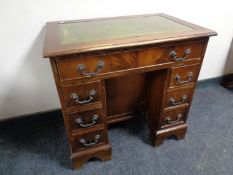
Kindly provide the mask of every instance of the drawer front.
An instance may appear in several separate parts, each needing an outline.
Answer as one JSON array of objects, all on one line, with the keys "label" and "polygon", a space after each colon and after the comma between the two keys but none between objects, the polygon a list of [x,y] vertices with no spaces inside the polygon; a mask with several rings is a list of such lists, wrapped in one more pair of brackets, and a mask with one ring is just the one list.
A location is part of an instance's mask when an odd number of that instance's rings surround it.
[{"label": "drawer front", "polygon": [[187,103],[188,105],[189,101],[189,100],[192,94],[191,95],[192,91],[192,88],[181,88],[183,89],[179,89],[167,92],[166,102],[165,107],[170,107],[177,106]]},{"label": "drawer front", "polygon": [[102,92],[101,90],[101,86],[100,82],[96,82],[92,83],[87,83],[78,85],[70,86],[63,87],[63,93],[64,97],[65,105],[69,107],[74,106],[78,106],[87,104],[91,104],[91,103],[100,101],[101,99]]},{"label": "drawer front", "polygon": [[71,129],[71,130],[86,129],[91,128],[97,126],[101,124],[103,124],[103,113],[101,109],[93,109],[95,110],[90,110],[82,112],[71,112],[67,115],[69,115],[69,121]]},{"label": "drawer front", "polygon": [[82,57],[64,60],[58,61],[57,65],[61,80],[66,80],[85,77],[97,76],[102,74],[109,73],[136,68],[163,63],[164,62],[170,62],[166,55],[166,51],[165,47],[160,49],[146,49],[140,52],[141,51],[128,52],[124,52],[116,54],[103,55],[97,56],[92,56]]},{"label": "drawer front", "polygon": [[190,65],[192,66],[187,66],[172,68],[172,71],[170,80],[169,87],[177,87],[193,83],[195,81],[199,71],[200,65]]},{"label": "drawer front", "polygon": [[180,62],[196,58],[201,58],[203,47],[204,46],[203,43],[196,43],[194,44],[185,44],[179,45],[172,47],[169,48],[169,54],[168,54],[171,61],[176,62]]},{"label": "drawer front", "polygon": [[73,58],[61,59],[57,59],[57,65],[61,81],[62,80],[68,80],[80,78],[85,77],[97,76],[103,74],[132,69],[160,64],[164,63],[173,62],[178,62],[195,58],[199,58],[201,55],[203,46],[202,43],[198,43],[194,44],[185,44],[174,46],[169,46],[157,48],[148,48],[136,51],[118,53],[105,55],[93,56],[86,56]]},{"label": "drawer front", "polygon": [[162,122],[162,128],[173,126],[179,124],[184,123],[186,116],[187,107],[185,108],[181,108],[169,110],[165,111],[163,116],[162,119],[161,124]]},{"label": "drawer front", "polygon": [[89,133],[73,135],[73,150],[76,151],[83,149],[87,149],[102,145],[103,144],[106,142],[106,134],[104,134],[104,130],[96,130],[98,131],[87,132]]}]

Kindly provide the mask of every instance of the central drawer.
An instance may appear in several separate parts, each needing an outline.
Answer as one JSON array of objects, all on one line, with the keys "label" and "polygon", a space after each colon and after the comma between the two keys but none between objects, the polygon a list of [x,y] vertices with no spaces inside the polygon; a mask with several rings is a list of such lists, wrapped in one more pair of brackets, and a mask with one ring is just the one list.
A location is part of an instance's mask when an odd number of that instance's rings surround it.
[{"label": "central drawer", "polygon": [[69,80],[86,77],[90,77],[104,74],[140,68],[150,66],[157,66],[164,63],[175,62],[180,62],[185,61],[196,58],[200,59],[202,51],[203,45],[202,43],[196,43],[190,44],[182,43],[184,44],[177,45],[160,47],[148,48],[140,50],[132,51],[117,53],[112,53],[104,55],[82,56],[67,57],[62,59],[57,59],[57,66],[60,77],[60,80]]}]

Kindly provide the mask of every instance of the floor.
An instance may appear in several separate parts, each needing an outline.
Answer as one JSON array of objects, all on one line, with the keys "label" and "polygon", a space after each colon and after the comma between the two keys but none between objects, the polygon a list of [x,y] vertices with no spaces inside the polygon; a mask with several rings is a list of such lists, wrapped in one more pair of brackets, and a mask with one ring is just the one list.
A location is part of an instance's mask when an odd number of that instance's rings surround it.
[{"label": "floor", "polygon": [[94,160],[89,161],[82,170],[72,170],[69,155],[67,140],[61,114],[47,117],[18,119],[0,123],[0,175],[61,175],[120,175],[155,175],[159,174],[166,175],[233,175],[233,91],[228,90],[218,85],[212,85],[200,87],[196,90],[193,101],[188,120],[188,131],[184,140],[177,141],[173,138],[168,139],[159,147],[152,147],[148,136],[149,132],[147,128],[146,122],[143,118],[139,118],[110,127],[109,132],[109,136],[112,147],[112,160],[105,162]]}]

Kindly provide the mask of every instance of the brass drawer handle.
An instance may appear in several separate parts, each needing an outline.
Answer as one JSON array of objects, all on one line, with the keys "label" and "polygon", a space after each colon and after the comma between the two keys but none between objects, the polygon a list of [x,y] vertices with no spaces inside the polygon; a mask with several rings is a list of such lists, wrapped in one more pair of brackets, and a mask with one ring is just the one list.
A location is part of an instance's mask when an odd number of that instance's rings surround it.
[{"label": "brass drawer handle", "polygon": [[167,118],[166,116],[165,123],[168,124],[174,124],[180,122],[182,118],[182,114],[178,114],[178,116],[176,120],[172,120],[169,116]]},{"label": "brass drawer handle", "polygon": [[105,64],[104,61],[99,61],[97,65],[96,70],[95,72],[86,72],[86,68],[85,65],[81,64],[77,65],[77,69],[79,70],[81,74],[86,76],[91,77],[95,76],[99,73],[101,72],[104,67]]},{"label": "brass drawer handle", "polygon": [[91,90],[89,91],[89,95],[88,99],[84,100],[81,101],[79,98],[79,97],[76,93],[72,93],[71,96],[72,99],[76,101],[74,102],[81,104],[85,104],[90,102],[94,99],[94,95],[95,97],[97,93],[95,90]]},{"label": "brass drawer handle", "polygon": [[181,78],[179,74],[176,75],[175,79],[179,84],[183,84],[188,83],[193,79],[193,74],[194,73],[190,72],[188,74],[188,79],[186,80],[181,80]]},{"label": "brass drawer handle", "polygon": [[82,138],[78,141],[84,146],[88,147],[94,145],[98,143],[101,137],[98,133],[95,137],[95,140],[93,142],[89,141],[87,141],[83,138]]},{"label": "brass drawer handle", "polygon": [[191,53],[191,49],[187,48],[189,49],[187,49],[184,51],[184,55],[181,57],[177,58],[177,52],[174,50],[171,51],[169,55],[171,57],[176,61],[182,61]]},{"label": "brass drawer handle", "polygon": [[179,101],[177,101],[173,98],[170,98],[169,100],[170,106],[181,105],[179,104],[185,103],[187,99],[187,95],[183,95]]},{"label": "brass drawer handle", "polygon": [[92,122],[87,124],[83,124],[83,122],[81,118],[77,118],[75,121],[75,123],[77,123],[80,127],[85,128],[91,127],[92,126],[96,124],[99,118],[100,117],[96,114],[92,116]]}]

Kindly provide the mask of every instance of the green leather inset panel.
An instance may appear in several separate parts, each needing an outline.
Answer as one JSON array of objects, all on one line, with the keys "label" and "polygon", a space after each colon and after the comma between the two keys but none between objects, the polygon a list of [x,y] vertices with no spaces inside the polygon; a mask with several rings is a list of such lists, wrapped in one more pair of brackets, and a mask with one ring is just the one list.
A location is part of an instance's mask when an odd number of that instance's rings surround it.
[{"label": "green leather inset panel", "polygon": [[181,32],[193,30],[192,28],[183,25],[168,19],[161,16],[141,16],[139,17],[108,19],[92,21],[77,22],[61,23],[59,25],[59,30],[60,40],[61,44],[83,44],[91,42],[102,41],[114,39],[118,39],[132,37],[149,35],[158,34]]}]

